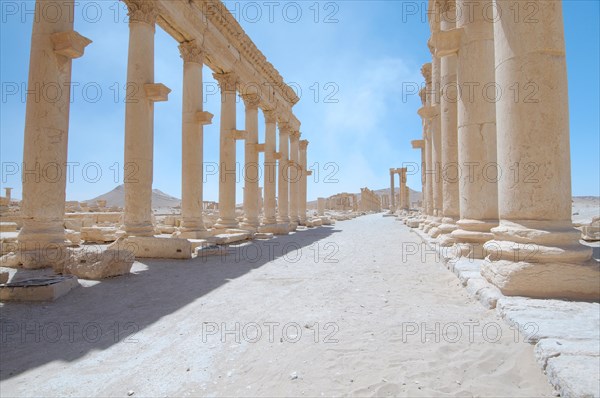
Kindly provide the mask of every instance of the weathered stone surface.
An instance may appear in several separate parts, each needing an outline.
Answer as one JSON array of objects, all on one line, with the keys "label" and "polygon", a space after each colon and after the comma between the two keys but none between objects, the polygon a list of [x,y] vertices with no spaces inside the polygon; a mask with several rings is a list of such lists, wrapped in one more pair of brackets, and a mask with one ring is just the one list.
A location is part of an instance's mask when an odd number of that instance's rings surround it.
[{"label": "weathered stone surface", "polygon": [[0,271],[0,284],[3,284],[7,282],[9,278],[9,273],[5,271]]},{"label": "weathered stone surface", "polygon": [[73,251],[71,260],[66,263],[61,269],[54,269],[57,273],[74,275],[80,278],[96,280],[128,274],[130,271],[135,259],[132,251],[123,248],[119,249],[98,250],[98,248],[91,247],[88,247]]},{"label": "weathered stone surface", "polygon": [[560,397],[571,398],[584,398],[600,397],[600,359],[596,356],[561,355],[557,357],[549,359],[546,371],[549,380],[560,393]]},{"label": "weathered stone surface", "polygon": [[272,224],[260,226],[258,230],[260,232],[267,233],[271,233],[277,235],[287,235],[289,232],[289,224],[281,223],[277,224]]},{"label": "weathered stone surface", "polygon": [[491,261],[486,260],[482,266],[481,273],[487,280],[498,287],[505,296],[525,296],[539,298],[559,298],[596,301],[600,299],[600,264],[592,260],[582,264],[547,263],[516,262],[507,260]]},{"label": "weathered stone surface", "polygon": [[588,241],[600,241],[600,217],[595,217],[589,225],[585,225],[581,227],[582,235],[582,239]]},{"label": "weathered stone surface", "polygon": [[124,249],[133,251],[136,258],[157,258],[180,259],[187,259],[192,258],[192,245],[190,241],[186,239],[182,239],[165,237],[134,237],[127,237],[120,246],[122,251]]},{"label": "weathered stone surface", "polygon": [[504,297],[498,288],[488,282],[484,278],[480,276],[479,278],[472,278],[468,279],[466,287],[468,292],[472,295],[478,299],[478,300],[485,308],[492,309],[496,308],[496,304],[499,299]]},{"label": "weathered stone surface", "polygon": [[518,325],[519,329],[527,336],[529,341],[536,342],[542,339],[552,338],[578,340],[576,339],[598,340],[600,325],[600,304],[596,303],[577,302],[556,300],[544,300],[519,297],[505,297],[498,300],[496,311],[511,324]]},{"label": "weathered stone surface", "polygon": [[81,242],[81,234],[78,232],[71,230],[65,230],[65,234],[67,239],[74,245],[79,245]]},{"label": "weathered stone surface", "polygon": [[81,239],[86,242],[96,243],[100,243],[113,242],[117,240],[117,228],[111,227],[101,227],[96,226],[92,227],[81,227]]},{"label": "weathered stone surface", "polygon": [[539,362],[543,369],[546,369],[549,360],[560,355],[579,356],[589,356],[596,357],[600,363],[600,340],[570,340],[550,338],[540,340],[536,345],[534,350],[537,361]]},{"label": "weathered stone surface", "polygon": [[235,233],[230,233],[218,234],[214,236],[206,239],[210,242],[214,242],[215,244],[222,245],[237,242],[243,241],[249,239],[251,235],[249,232],[239,232]]},{"label": "weathered stone surface", "polygon": [[71,290],[79,286],[78,280],[75,276],[70,275],[66,276],[57,276],[49,278],[39,278],[29,279],[21,281],[17,281],[6,284],[0,286],[0,301],[52,301],[66,294]]},{"label": "weathered stone surface", "polygon": [[16,232],[17,230],[17,224],[13,222],[0,222],[0,232]]}]

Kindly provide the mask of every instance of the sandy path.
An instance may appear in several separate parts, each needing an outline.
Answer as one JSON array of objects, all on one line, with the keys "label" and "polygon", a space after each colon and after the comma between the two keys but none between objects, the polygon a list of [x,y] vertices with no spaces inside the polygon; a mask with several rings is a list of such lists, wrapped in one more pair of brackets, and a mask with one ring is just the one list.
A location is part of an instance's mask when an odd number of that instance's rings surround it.
[{"label": "sandy path", "polygon": [[[552,389],[534,361],[532,347],[502,321],[469,297],[453,275],[435,261],[432,253],[424,263],[419,253],[402,260],[402,243],[419,246],[419,238],[394,219],[373,215],[260,243],[250,243],[225,258],[199,259],[187,262],[149,261],[135,266],[137,275],[91,284],[54,303],[42,305],[3,305],[1,315],[2,339],[0,362],[1,396],[78,395],[125,396],[130,389],[137,396],[191,395],[230,396],[319,396],[342,395],[369,396],[552,396]],[[71,337],[66,322],[73,322]],[[134,329],[139,330],[132,338],[127,335]],[[424,327],[434,332],[422,334]],[[257,258],[252,263],[243,258]]]}]

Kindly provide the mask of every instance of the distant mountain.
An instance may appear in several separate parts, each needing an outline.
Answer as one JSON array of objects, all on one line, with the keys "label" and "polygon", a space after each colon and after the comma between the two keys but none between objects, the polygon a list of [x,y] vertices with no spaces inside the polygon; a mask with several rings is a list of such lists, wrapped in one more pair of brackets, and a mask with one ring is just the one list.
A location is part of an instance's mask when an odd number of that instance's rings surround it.
[{"label": "distant mountain", "polygon": [[[84,202],[93,203],[99,200],[107,200],[107,207],[111,207],[115,206],[123,208],[125,204],[125,196],[124,185],[118,185],[116,188],[109,192]],[[159,208],[169,208],[176,207],[181,205],[181,200],[165,193],[157,189],[153,189],[152,194],[152,207],[156,209]]]}]

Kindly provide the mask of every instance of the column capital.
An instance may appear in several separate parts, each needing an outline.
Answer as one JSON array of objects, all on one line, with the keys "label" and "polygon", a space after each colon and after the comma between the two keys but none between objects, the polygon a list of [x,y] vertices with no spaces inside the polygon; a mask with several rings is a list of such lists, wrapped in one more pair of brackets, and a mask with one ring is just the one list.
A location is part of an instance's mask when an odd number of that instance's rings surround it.
[{"label": "column capital", "polygon": [[238,79],[237,75],[233,72],[227,72],[223,73],[213,73],[213,76],[217,81],[222,92],[233,92],[237,91]]},{"label": "column capital", "polygon": [[301,150],[306,150],[309,143],[309,141],[307,140],[301,140],[299,141],[300,149]]},{"label": "column capital", "polygon": [[291,131],[290,134],[290,140],[296,141],[300,139],[301,133],[298,131]]},{"label": "column capital", "polygon": [[263,114],[265,119],[265,123],[276,123],[277,121],[277,113],[275,109],[263,109]]},{"label": "column capital", "polygon": [[196,40],[191,40],[193,41],[188,41],[180,43],[179,48],[181,58],[186,62],[190,62],[200,64],[202,65],[204,60],[204,52],[202,48],[196,44]]},{"label": "column capital", "polygon": [[432,64],[430,63],[425,63],[421,68],[421,73],[424,78],[427,85],[430,85],[432,80]]},{"label": "column capital", "polygon": [[125,0],[125,3],[128,9],[129,23],[139,22],[146,23],[154,27],[158,15],[158,11],[155,7],[153,1],[141,0]]},{"label": "column capital", "polygon": [[279,125],[279,134],[282,135],[288,135],[290,132],[291,127],[290,127],[289,123],[285,122],[280,122]]},{"label": "column capital", "polygon": [[396,173],[396,169],[394,168],[390,168],[389,171],[391,176],[395,174]]},{"label": "column capital", "polygon": [[244,103],[246,110],[257,110],[260,101],[260,97],[258,94],[254,93],[250,93],[246,94],[239,94],[242,99]]}]

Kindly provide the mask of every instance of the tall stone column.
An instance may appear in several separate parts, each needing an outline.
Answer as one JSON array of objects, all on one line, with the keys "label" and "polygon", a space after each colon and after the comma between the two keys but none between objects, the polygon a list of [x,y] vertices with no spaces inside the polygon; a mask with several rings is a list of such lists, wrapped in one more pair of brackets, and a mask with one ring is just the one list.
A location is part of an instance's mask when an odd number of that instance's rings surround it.
[{"label": "tall stone column", "polygon": [[404,168],[400,168],[396,170],[398,175],[399,181],[399,192],[400,200],[399,207],[402,211],[407,209],[407,205],[405,201],[406,191],[406,184],[405,175],[404,171],[407,170]]},{"label": "tall stone column", "polygon": [[125,121],[125,160],[124,169],[125,201],[124,222],[127,235],[134,236],[154,236],[154,229],[152,221],[152,193],[153,171],[154,125],[154,102],[165,101],[170,90],[163,85],[154,83],[154,42],[155,24],[157,13],[152,2],[148,2],[140,0],[127,1],[130,28],[127,75],[127,90],[131,100],[126,102]]},{"label": "tall stone column", "polygon": [[203,51],[193,42],[183,42],[179,47],[183,63],[182,139],[182,203],[181,207],[182,221],[179,237],[198,239],[209,236],[203,221],[203,129],[205,124],[209,124],[212,119],[212,114],[203,111],[202,79],[203,57]]},{"label": "tall stone column", "polygon": [[[448,234],[457,228],[455,223],[460,216],[459,209],[458,135],[457,130],[457,104],[458,94],[456,73],[457,53],[454,48],[446,52],[441,37],[456,28],[456,7],[455,0],[439,0],[441,5],[441,30],[434,35],[434,40],[436,48],[436,56],[440,57],[441,76],[440,99],[442,162],[441,178],[442,182],[442,224],[439,228],[441,234]],[[442,246],[449,246],[454,242],[451,236],[445,236],[442,240]]]},{"label": "tall stone column", "polygon": [[307,165],[307,149],[309,142],[308,140],[301,140],[299,143],[299,159],[301,175],[300,179],[299,200],[299,220],[301,224],[305,225],[307,218],[306,214],[307,212],[307,172],[308,174]]},{"label": "tall stone column", "polygon": [[289,200],[288,196],[289,178],[288,172],[289,166],[289,143],[290,127],[288,123],[280,122],[279,125],[279,145],[278,190],[278,215],[277,220],[279,223],[290,224],[289,209]]},{"label": "tall stone column", "polygon": [[[23,196],[21,211],[23,226],[18,236],[19,247],[22,252],[21,261],[25,268],[41,268],[61,264],[66,258],[65,245],[67,244],[64,229],[66,174],[65,166],[67,162],[71,75],[72,59],[83,56],[85,47],[92,42],[74,31],[72,13],[74,4],[73,0],[61,1],[37,0],[35,4],[35,18],[33,24],[31,43],[24,137],[23,166],[22,176]],[[58,18],[48,18],[45,11],[49,8],[58,10]],[[32,255],[25,255],[28,251]]]},{"label": "tall stone column", "polygon": [[258,207],[259,201],[259,187],[260,170],[258,162],[259,159],[257,147],[258,143],[258,109],[259,97],[255,94],[245,94],[241,96],[245,105],[245,128],[247,133],[247,137],[245,147],[245,156],[244,179],[245,183],[244,190],[244,219],[241,227],[248,230],[256,231],[259,225],[259,211]]},{"label": "tall stone column", "polygon": [[277,223],[276,216],[276,190],[277,168],[277,163],[275,158],[276,148],[276,114],[274,110],[264,110],[265,126],[264,170],[264,214],[263,225],[273,225]]},{"label": "tall stone column", "polygon": [[[483,243],[494,238],[489,229],[498,225],[498,203],[496,166],[496,108],[494,102],[484,96],[482,89],[487,84],[495,81],[493,21],[485,16],[482,10],[490,9],[493,5],[492,0],[457,0],[457,6],[462,12],[457,14],[457,28],[446,40],[446,46],[450,51],[458,47],[457,72],[458,85],[462,93],[458,101],[458,126],[459,164],[462,171],[460,179],[460,219],[457,223],[458,229],[452,232],[452,236],[458,243],[462,255],[482,259],[485,255],[482,249]],[[476,91],[469,90],[469,85],[476,85]]]},{"label": "tall stone column", "polygon": [[[510,11],[513,1],[496,0],[496,5],[504,12],[494,23],[496,82],[504,94],[496,102],[497,144],[497,159],[503,175],[498,184],[500,226],[491,229],[495,239],[483,245],[490,253],[482,267],[481,274],[501,290],[503,294],[543,298],[598,299],[600,280],[597,263],[591,260],[591,248],[579,244],[580,232],[574,229],[571,220],[572,207],[569,133],[568,96],[562,6],[560,1],[535,1],[538,10],[535,23],[525,23],[521,20],[516,21]],[[508,94],[518,89],[519,98]]]},{"label": "tall stone column", "polygon": [[439,93],[440,87],[440,60],[437,56],[433,55],[432,66],[432,72],[431,111],[429,115],[431,123],[430,129],[432,138],[432,168],[433,174],[431,175],[432,181],[433,217],[430,224],[433,227],[428,231],[432,237],[437,237],[440,233],[438,227],[442,221],[443,207],[442,170],[442,146],[441,127],[440,104],[440,97]]},{"label": "tall stone column", "polygon": [[323,198],[318,198],[317,201],[317,215],[320,216],[320,217],[325,215],[326,206],[327,202],[327,199]]},{"label": "tall stone column", "polygon": [[297,226],[299,222],[298,206],[299,204],[299,184],[300,180],[299,159],[299,139],[301,135],[299,131],[292,131],[290,134],[290,158],[288,171],[289,181],[289,187],[290,219],[291,223]]},{"label": "tall stone column", "polygon": [[434,171],[432,153],[432,137],[431,130],[432,122],[431,117],[433,112],[425,112],[425,110],[432,109],[431,105],[432,99],[432,63],[427,63],[422,66],[421,71],[426,83],[425,90],[425,105],[418,112],[422,119],[423,127],[423,133],[425,149],[425,157],[423,173],[425,177],[425,201],[426,205],[425,212],[429,219],[434,213],[433,188],[434,180],[433,175]]},{"label": "tall stone column", "polygon": [[395,169],[390,167],[390,214],[394,213],[396,209],[395,198]]},{"label": "tall stone column", "polygon": [[221,92],[220,140],[219,184],[219,218],[214,226],[217,229],[238,228],[238,223],[235,212],[236,198],[236,135],[236,92],[238,81],[237,76],[232,72],[226,73],[216,73],[212,75],[218,82]]}]

